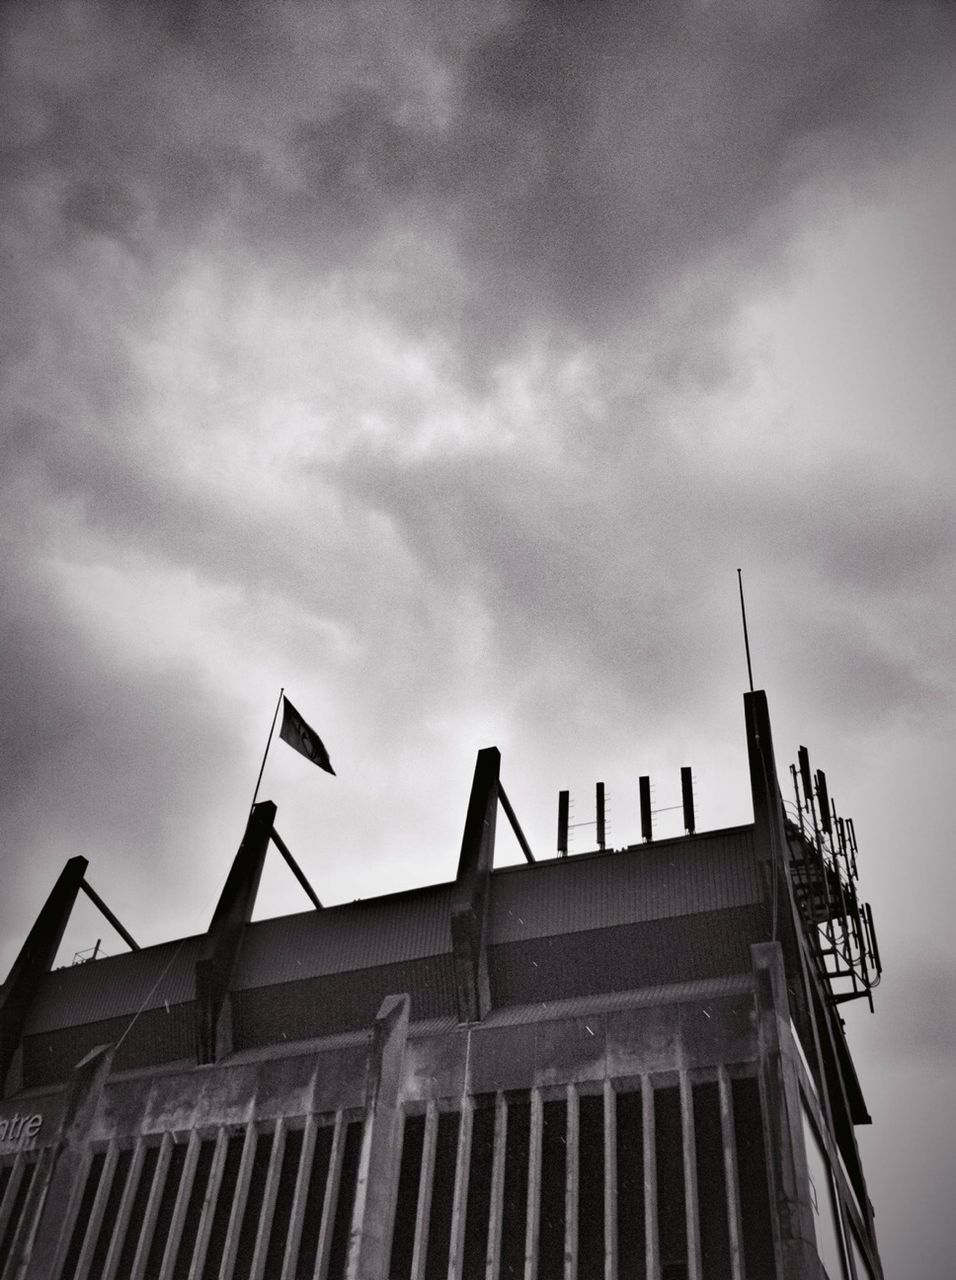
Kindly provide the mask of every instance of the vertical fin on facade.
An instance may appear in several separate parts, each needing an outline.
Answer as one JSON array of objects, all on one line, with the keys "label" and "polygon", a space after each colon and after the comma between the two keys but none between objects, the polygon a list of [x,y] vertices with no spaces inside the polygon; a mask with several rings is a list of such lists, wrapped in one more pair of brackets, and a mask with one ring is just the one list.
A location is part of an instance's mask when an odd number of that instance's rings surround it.
[{"label": "vertical fin on facade", "polygon": [[197,1058],[200,1063],[211,1063],[231,1050],[231,1021],[228,1003],[228,990],[245,926],[251,919],[264,861],[274,824],[277,806],[266,800],[254,806],[241,842],[215,910],[196,965],[196,1006]]},{"label": "vertical fin on facade", "polygon": [[802,1157],[800,1102],[795,1073],[784,1066],[780,1029],[790,1024],[790,1011],[783,948],[776,941],[751,945],[757,1014],[758,1068],[766,1148],[776,1154],[768,1169],[773,1204],[771,1218],[776,1227],[774,1244],[780,1276],[787,1278],[811,1274],[815,1259],[815,1247],[807,1178]]},{"label": "vertical fin on facade", "polygon": [[493,865],[501,754],[495,746],[478,752],[464,830],[453,901],[451,926],[459,1022],[480,1021],[488,1012],[490,1001],[486,939],[486,927],[491,871]]},{"label": "vertical fin on facade", "polygon": [[410,1002],[408,994],[386,996],[375,1020],[369,1054],[364,1125],[357,1178],[346,1275],[348,1280],[379,1280],[387,1274],[399,1167],[401,1108],[400,1101]]},{"label": "vertical fin on facade", "polygon": [[54,1156],[45,1172],[44,1186],[37,1186],[38,1214],[46,1200],[67,1207],[58,1222],[59,1231],[38,1231],[30,1255],[29,1277],[59,1276],[65,1272],[68,1253],[82,1246],[87,1222],[78,1223],[81,1194],[84,1188],[83,1172],[90,1168],[89,1137],[101,1100],[103,1089],[112,1067],[114,1049],[109,1045],[101,1045],[86,1055],[73,1069],[65,1110],[52,1147]]},{"label": "vertical fin on facade", "polygon": [[[84,857],[77,856],[68,860],[29,933],[0,992],[0,1096],[6,1096],[7,1075],[21,1040],[28,1013],[41,979],[52,967],[83,880],[88,863]],[[19,1085],[13,1082],[13,1092]]]}]

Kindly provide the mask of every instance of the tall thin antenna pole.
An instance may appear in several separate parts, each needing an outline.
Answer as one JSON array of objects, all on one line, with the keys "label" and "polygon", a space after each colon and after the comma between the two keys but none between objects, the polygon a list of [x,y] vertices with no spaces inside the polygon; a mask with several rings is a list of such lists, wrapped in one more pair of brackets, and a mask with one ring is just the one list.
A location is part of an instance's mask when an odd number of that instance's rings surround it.
[{"label": "tall thin antenna pole", "polygon": [[279,697],[276,706],[270,731],[258,776],[250,810],[250,815],[255,806],[259,788],[264,771],[266,761],[279,711],[284,693],[284,686],[280,691]]},{"label": "tall thin antenna pole", "polygon": [[738,567],[738,579],[745,645],[749,683],[750,693],[754,692],[748,632],[744,598],[741,569]]}]

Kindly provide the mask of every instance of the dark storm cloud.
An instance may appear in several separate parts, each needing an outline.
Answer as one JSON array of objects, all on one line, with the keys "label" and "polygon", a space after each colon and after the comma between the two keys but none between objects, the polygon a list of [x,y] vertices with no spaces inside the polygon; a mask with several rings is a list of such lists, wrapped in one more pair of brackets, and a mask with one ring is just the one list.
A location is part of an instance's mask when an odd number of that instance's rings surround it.
[{"label": "dark storm cloud", "polygon": [[[378,33],[374,19],[326,20],[324,58],[309,86],[287,6],[265,21],[253,7],[209,8],[184,28],[161,7],[115,11],[86,36],[101,45],[99,60],[79,76],[46,75],[32,117],[42,123],[7,156],[15,171],[33,162],[72,176],[62,205],[66,221],[80,231],[180,245],[225,212],[247,246],[265,246],[312,269],[353,268],[402,227],[451,245],[461,268],[441,281],[425,276],[424,323],[454,331],[464,363],[481,371],[530,331],[570,325],[583,334],[606,334],[650,305],[661,286],[700,270],[723,272],[747,244],[747,262],[769,254],[767,217],[798,186],[824,177],[835,182],[908,138],[914,101],[927,99],[946,62],[931,9],[906,13],[870,4],[702,6],[654,3],[638,6],[536,5],[522,7],[463,50],[414,20]],[[448,83],[443,106],[415,104],[401,65],[402,39],[428,46]],[[405,293],[420,268],[400,263],[398,292]]]},{"label": "dark storm cloud", "polygon": [[[634,645],[632,611],[641,612],[646,657],[657,658],[686,630],[694,585],[707,572],[695,552],[705,511],[708,543],[736,561],[742,534],[859,591],[861,608],[916,566],[940,562],[952,540],[938,503],[885,520],[900,502],[891,485],[859,516],[848,503],[814,501],[814,520],[803,520],[800,496],[783,488],[762,504],[736,476],[721,489],[701,471],[696,513],[674,502],[670,473],[693,459],[670,448],[660,402],[613,390],[628,343],[639,333],[662,381],[683,361],[697,381],[722,383],[731,363],[715,334],[754,272],[771,268],[794,190],[842,183],[906,142],[934,95],[946,61],[945,18],[929,7],[909,11],[869,5],[528,5],[500,11],[463,34],[458,11],[430,30],[412,7],[380,27],[376,14],[321,18],[319,39],[301,40],[304,10],[285,6],[266,17],[253,7],[78,7],[63,32],[47,30],[59,56],[40,66],[37,31],[8,22],[11,67],[25,96],[5,161],[13,179],[6,200],[22,236],[37,182],[56,196],[36,230],[47,287],[57,288],[94,244],[113,240],[132,260],[103,260],[125,309],[80,323],[81,298],[60,309],[30,296],[31,259],[18,259],[23,320],[11,339],[22,351],[34,327],[60,328],[60,349],[86,414],[46,405],[17,415],[5,446],[42,474],[42,503],[79,502],[92,529],[235,584],[263,579],[313,600],[315,563],[343,553],[355,571],[355,524],[337,534],[336,486],[387,522],[438,592],[468,581],[516,654],[534,629],[610,671]],[[292,275],[340,276],[403,329],[445,341],[447,368],[460,373],[470,405],[498,412],[491,379],[502,361],[541,339],[555,360],[582,342],[611,344],[598,374],[611,390],[611,412],[589,420],[557,404],[545,447],[575,442],[558,473],[539,467],[542,448],[398,462],[395,451],[342,437],[340,462],[314,465],[313,531],[289,553],[301,523],[291,512],[274,525],[142,458],[152,386],[128,349],[131,338],[152,322],[191,247],[208,248],[232,298],[243,292],[247,255],[285,289]],[[423,406],[386,390],[375,408],[402,431]],[[408,62],[426,48],[437,89],[421,89]],[[348,612],[331,574],[323,577],[326,610]],[[675,317],[672,293],[681,287],[691,299]]]},{"label": "dark storm cloud", "polygon": [[712,263],[714,255],[761,252],[761,226],[793,189],[809,181],[846,182],[849,172],[905,141],[912,126],[910,99],[927,95],[948,64],[928,14],[873,13],[871,5],[701,7],[668,3],[635,6],[529,6],[474,49],[458,70],[449,120],[408,127],[394,118],[395,106],[378,93],[346,93],[333,112],[295,130],[293,148],[308,190],[370,237],[410,216],[452,237],[469,273],[481,278],[480,301],[461,300],[462,343],[468,324],[478,325],[474,360],[499,359],[503,344],[532,325],[572,325],[585,334],[605,334],[646,307],[660,286]]}]

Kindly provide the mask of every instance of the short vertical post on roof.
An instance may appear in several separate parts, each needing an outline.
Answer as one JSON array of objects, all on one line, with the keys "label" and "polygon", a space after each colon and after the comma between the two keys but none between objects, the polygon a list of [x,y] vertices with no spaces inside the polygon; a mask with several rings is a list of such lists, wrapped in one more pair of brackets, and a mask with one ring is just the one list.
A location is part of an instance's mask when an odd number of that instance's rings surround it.
[{"label": "short vertical post on roof", "polygon": [[639,777],[639,787],[642,839],[649,843],[653,838],[653,828],[651,802],[650,777],[645,775]]},{"label": "short vertical post on roof", "polygon": [[566,856],[568,852],[569,812],[570,795],[568,790],[560,790],[558,797],[558,818],[557,851],[561,856]]},{"label": "short vertical post on roof", "polygon": [[486,926],[490,894],[490,878],[493,865],[500,768],[500,751],[491,746],[478,752],[464,830],[453,899],[451,924],[458,1016],[461,1023],[480,1021],[490,1009],[490,990],[487,959]]},{"label": "short vertical post on roof", "polygon": [[596,813],[597,845],[600,850],[604,850],[606,846],[605,796],[605,784],[601,782],[596,782]]},{"label": "short vertical post on roof", "polygon": [[407,994],[386,996],[375,1020],[369,1056],[364,1125],[359,1162],[346,1272],[347,1280],[380,1280],[388,1273],[399,1167],[397,1137],[400,1118],[402,1076],[409,1015],[410,1000]]},{"label": "short vertical post on roof", "polygon": [[255,805],[206,934],[196,966],[196,1015],[197,1059],[199,1063],[212,1063],[232,1050],[232,1036],[228,992],[244,929],[251,919],[264,861],[274,824],[276,805],[265,800]]},{"label": "short vertical post on roof", "polygon": [[[7,1076],[19,1047],[29,1010],[42,978],[52,967],[88,865],[86,858],[76,856],[66,863],[27,937],[0,991],[0,1098],[6,1094]],[[21,1087],[19,1079],[10,1079],[10,1093]]]},{"label": "short vertical post on roof", "polygon": [[695,819],[692,769],[688,767],[681,767],[682,806],[685,831],[689,834],[695,834]]}]

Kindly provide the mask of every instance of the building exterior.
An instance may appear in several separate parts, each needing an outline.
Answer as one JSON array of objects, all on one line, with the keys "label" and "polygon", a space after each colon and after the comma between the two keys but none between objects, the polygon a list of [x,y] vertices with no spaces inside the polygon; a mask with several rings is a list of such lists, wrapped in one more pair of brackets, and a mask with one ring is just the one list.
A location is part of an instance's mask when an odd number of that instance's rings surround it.
[{"label": "building exterior", "polygon": [[546,1280],[880,1280],[882,1275],[853,1126],[869,1120],[838,1015],[840,1000],[869,992],[879,973],[871,917],[855,899],[855,834],[835,814],[802,749],[794,805],[785,804],[777,780],[766,700],[761,691],[744,696],[755,821],[728,829],[687,836],[494,870],[498,802],[512,819],[494,747],[479,752],[454,882],[250,924],[263,859],[275,833],[275,805],[256,805],[207,933],[69,968],[50,970],[87,863],[78,857],[67,863],[0,993],[0,1280],[305,1280],[497,1280],[498,1276]]}]

